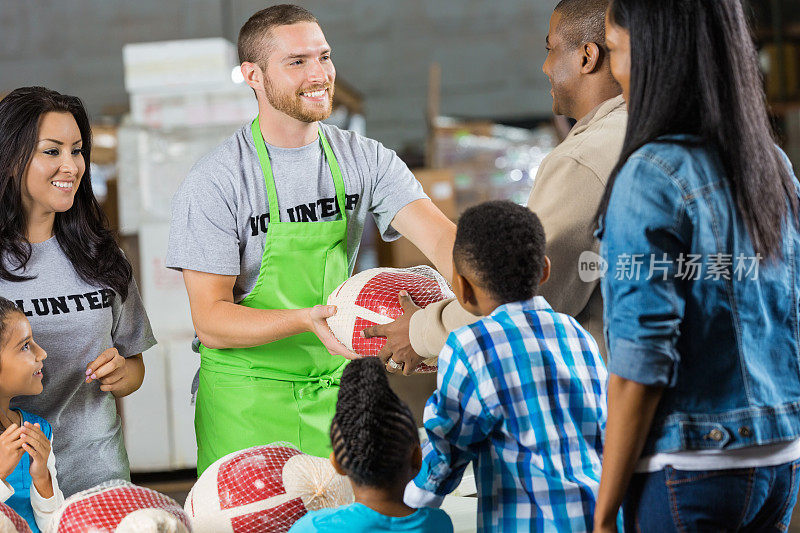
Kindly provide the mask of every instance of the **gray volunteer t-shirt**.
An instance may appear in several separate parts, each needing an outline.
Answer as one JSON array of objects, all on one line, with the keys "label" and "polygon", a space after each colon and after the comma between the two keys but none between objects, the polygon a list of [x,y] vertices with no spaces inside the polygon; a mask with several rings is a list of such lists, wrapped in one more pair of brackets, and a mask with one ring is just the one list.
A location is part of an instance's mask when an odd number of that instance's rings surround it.
[{"label": "gray volunteer t-shirt", "polygon": [[12,405],[43,417],[51,424],[54,437],[53,441],[59,485],[66,496],[115,478],[129,479],[129,465],[114,396],[109,392],[100,391],[100,382],[85,383],[86,366],[108,348],[116,347],[121,355],[126,357],[141,353],[156,343],[136,286],[132,280],[125,302],[111,289],[89,284],[82,280],[54,237],[44,242],[32,244],[32,254],[22,275],[37,277],[27,281],[11,282],[0,279],[0,295],[13,301],[24,311],[30,321],[34,340],[48,353],[43,363],[43,392],[35,396],[18,397],[12,401]]},{"label": "gray volunteer t-shirt", "polygon": [[[174,196],[172,204],[172,218],[166,265],[174,269],[188,269],[217,274],[238,276],[234,289],[234,300],[239,303],[252,290],[258,277],[270,216],[264,179],[253,140],[249,122],[213,151],[196,163]],[[347,248],[350,272],[354,266],[366,217],[371,212],[385,241],[394,240],[400,236],[390,225],[397,212],[410,202],[427,197],[411,172],[395,153],[376,141],[323,123],[322,128],[336,157],[344,178],[348,225]],[[281,222],[312,222],[340,219],[333,179],[319,141],[300,148],[280,148],[267,145],[276,186]]]}]

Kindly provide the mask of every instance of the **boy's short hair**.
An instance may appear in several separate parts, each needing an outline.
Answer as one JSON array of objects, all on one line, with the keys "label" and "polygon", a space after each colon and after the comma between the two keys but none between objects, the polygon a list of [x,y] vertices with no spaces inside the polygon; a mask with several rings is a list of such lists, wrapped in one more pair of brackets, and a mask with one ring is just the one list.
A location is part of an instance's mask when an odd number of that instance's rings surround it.
[{"label": "boy's short hair", "polygon": [[367,357],[351,361],[343,371],[336,407],[330,430],[333,453],[337,461],[353,482],[363,486],[382,488],[394,488],[400,483],[406,483],[409,466],[409,456],[413,448],[419,447],[419,436],[411,411],[390,388],[384,366],[378,358]]},{"label": "boy's short hair", "polygon": [[263,67],[265,63],[270,41],[270,32],[274,27],[304,22],[319,23],[311,12],[299,6],[288,4],[279,4],[261,10],[252,15],[242,27],[239,33],[237,45],[239,59],[240,63],[247,62],[256,63]]},{"label": "boy's short hair", "polygon": [[459,218],[453,253],[456,268],[462,273],[469,270],[476,275],[483,287],[502,303],[527,300],[535,296],[545,267],[545,237],[544,230],[537,216],[527,208],[508,201],[491,201],[467,209]]}]

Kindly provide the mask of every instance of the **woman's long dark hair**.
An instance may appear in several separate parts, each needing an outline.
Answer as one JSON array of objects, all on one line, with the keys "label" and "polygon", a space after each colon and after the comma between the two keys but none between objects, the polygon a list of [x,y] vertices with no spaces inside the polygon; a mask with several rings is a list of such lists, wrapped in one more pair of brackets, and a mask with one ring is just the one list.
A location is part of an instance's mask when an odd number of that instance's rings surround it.
[{"label": "woman's long dark hair", "polygon": [[54,234],[61,248],[84,281],[113,289],[125,301],[132,276],[132,268],[116,243],[92,190],[90,174],[91,130],[88,116],[80,99],[41,87],[26,87],[16,89],[0,101],[0,207],[0,278],[9,281],[22,281],[32,278],[22,273],[31,255],[31,246],[27,238],[27,217],[22,204],[22,181],[38,140],[40,119],[48,112],[70,113],[77,123],[82,139],[82,152],[86,165],[71,208],[55,215]]},{"label": "woman's long dark hair", "polygon": [[784,225],[789,209],[798,218],[798,200],[793,177],[775,146],[775,140],[766,110],[766,101],[756,53],[740,0],[612,0],[609,9],[609,20],[630,33],[631,65],[627,131],[620,159],[610,178],[598,212],[602,217],[606,212],[616,176],[629,157],[642,146],[668,134],[692,134],[717,151],[737,205],[751,238],[755,250],[766,258],[780,257]]}]

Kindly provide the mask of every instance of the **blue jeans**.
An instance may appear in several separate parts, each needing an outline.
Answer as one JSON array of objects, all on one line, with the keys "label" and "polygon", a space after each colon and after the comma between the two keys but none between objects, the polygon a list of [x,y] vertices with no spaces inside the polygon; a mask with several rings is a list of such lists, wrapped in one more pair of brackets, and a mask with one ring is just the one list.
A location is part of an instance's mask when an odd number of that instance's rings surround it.
[{"label": "blue jeans", "polygon": [[729,470],[689,471],[677,470],[668,466],[657,472],[646,474],[634,474],[623,505],[625,532],[671,532],[765,531],[786,532],[797,497],[800,478],[800,460],[777,466]]}]

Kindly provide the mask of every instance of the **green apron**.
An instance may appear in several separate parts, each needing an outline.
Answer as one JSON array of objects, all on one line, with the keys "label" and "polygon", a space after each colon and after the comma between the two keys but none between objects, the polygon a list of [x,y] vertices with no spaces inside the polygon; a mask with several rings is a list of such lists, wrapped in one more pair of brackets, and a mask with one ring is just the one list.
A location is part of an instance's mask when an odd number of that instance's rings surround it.
[{"label": "green apron", "polygon": [[[233,451],[277,441],[289,441],[308,454],[326,457],[330,454],[329,428],[335,409],[341,375],[348,360],[330,354],[314,333],[306,332],[263,345],[249,348],[212,349],[200,346],[201,364],[196,404],[195,425],[198,448],[198,475],[217,459]],[[319,138],[334,181],[340,220],[325,222],[281,222],[276,190],[268,153],[256,117],[252,124],[252,132],[266,185],[270,217],[258,278],[252,290],[239,305],[260,309],[299,309],[325,303],[328,295],[349,275],[346,244],[347,230],[344,181],[335,156],[320,127]]]}]

